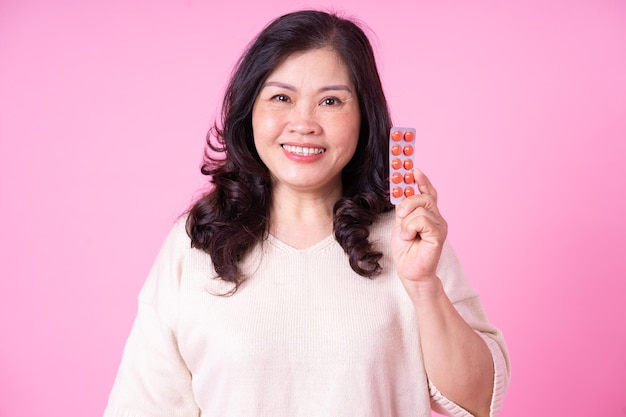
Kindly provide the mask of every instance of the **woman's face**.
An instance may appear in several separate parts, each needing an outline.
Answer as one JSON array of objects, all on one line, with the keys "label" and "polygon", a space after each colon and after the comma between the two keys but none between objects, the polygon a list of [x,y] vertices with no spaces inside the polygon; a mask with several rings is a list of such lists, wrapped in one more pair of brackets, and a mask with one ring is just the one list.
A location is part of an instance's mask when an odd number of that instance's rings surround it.
[{"label": "woman's face", "polygon": [[359,136],[360,118],[358,99],[346,65],[337,53],[330,49],[323,48],[297,53],[290,56],[268,76],[254,104],[252,115],[254,141],[258,154],[271,173],[273,188],[286,187],[300,192],[323,193],[341,191],[341,172],[354,155]]}]

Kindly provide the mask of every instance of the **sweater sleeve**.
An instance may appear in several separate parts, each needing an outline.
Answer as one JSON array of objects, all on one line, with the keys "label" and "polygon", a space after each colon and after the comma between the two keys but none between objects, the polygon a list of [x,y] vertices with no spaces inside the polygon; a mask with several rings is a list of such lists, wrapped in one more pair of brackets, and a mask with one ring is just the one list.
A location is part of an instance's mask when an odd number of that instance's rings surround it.
[{"label": "sweater sleeve", "polygon": [[[510,365],[508,351],[501,331],[494,326],[490,324],[482,308],[478,294],[470,285],[467,279],[455,252],[450,245],[446,242],[441,258],[437,272],[442,281],[445,291],[458,312],[464,319],[484,340],[491,353],[494,366],[494,385],[491,399],[490,416],[494,417],[499,414],[510,379]],[[456,417],[467,417],[472,415],[464,409],[446,398],[433,384],[429,382],[431,401],[433,410],[441,414]]]},{"label": "sweater sleeve", "polygon": [[185,417],[197,416],[200,414],[192,393],[191,375],[179,351],[176,334],[178,310],[178,292],[185,254],[189,249],[189,241],[184,228],[184,220],[179,220],[166,239],[139,295],[137,315],[125,346],[120,366],[104,413],[104,417],[153,417],[162,416]]}]

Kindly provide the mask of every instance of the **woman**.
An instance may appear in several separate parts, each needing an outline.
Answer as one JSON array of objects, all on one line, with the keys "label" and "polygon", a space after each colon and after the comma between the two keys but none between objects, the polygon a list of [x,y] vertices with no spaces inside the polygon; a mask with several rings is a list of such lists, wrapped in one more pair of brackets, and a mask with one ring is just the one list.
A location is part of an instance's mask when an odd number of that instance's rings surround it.
[{"label": "woman", "polygon": [[105,416],[430,416],[430,408],[454,416],[496,416],[508,384],[508,358],[501,333],[487,322],[475,291],[470,287],[451,248],[446,244],[447,224],[438,211],[436,191],[423,173],[414,171],[420,194],[406,199],[395,208],[389,203],[387,137],[392,124],[370,44],[364,32],[352,21],[319,11],[300,11],[280,17],[265,28],[243,54],[224,97],[222,119],[211,132],[203,173],[210,175],[214,187],[173,227],[139,296],[139,307]]}]

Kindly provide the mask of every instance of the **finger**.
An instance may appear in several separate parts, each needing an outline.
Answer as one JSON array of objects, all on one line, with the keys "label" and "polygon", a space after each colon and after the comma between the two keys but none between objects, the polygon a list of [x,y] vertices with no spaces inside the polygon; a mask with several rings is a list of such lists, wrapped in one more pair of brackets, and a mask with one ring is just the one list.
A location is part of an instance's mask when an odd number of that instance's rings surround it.
[{"label": "finger", "polygon": [[436,201],[432,195],[426,194],[418,194],[405,199],[397,206],[396,211],[397,216],[401,218],[405,218],[419,208],[423,208],[431,211],[437,215],[439,215],[439,212]]},{"label": "finger", "polygon": [[447,224],[444,219],[440,216],[427,209],[419,207],[408,216],[401,221],[400,226],[401,238],[404,240],[412,240],[418,237],[422,238],[425,237],[429,240],[438,240],[438,236],[444,238],[447,233]]},{"label": "finger", "polygon": [[417,167],[413,172],[415,181],[421,194],[426,195],[430,195],[436,202],[437,198],[437,192],[428,177],[420,170]]}]

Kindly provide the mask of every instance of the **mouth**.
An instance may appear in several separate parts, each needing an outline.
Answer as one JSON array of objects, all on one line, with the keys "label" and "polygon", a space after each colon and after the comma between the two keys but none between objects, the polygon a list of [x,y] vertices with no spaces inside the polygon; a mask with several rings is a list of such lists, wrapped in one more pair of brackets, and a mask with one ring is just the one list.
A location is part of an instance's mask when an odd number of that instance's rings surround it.
[{"label": "mouth", "polygon": [[297,146],[284,144],[280,146],[284,149],[290,153],[303,156],[307,156],[318,155],[326,152],[326,148],[311,147],[307,147]]}]

